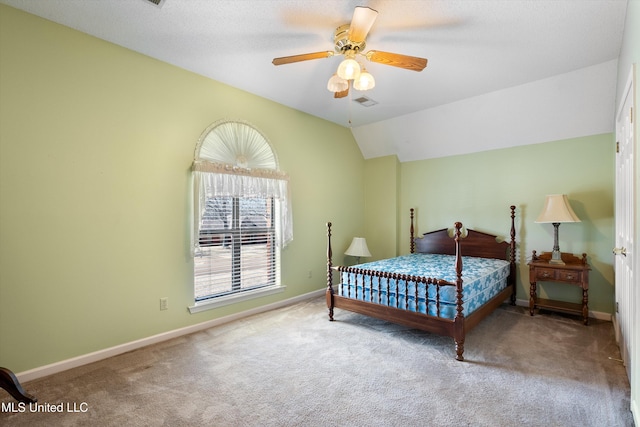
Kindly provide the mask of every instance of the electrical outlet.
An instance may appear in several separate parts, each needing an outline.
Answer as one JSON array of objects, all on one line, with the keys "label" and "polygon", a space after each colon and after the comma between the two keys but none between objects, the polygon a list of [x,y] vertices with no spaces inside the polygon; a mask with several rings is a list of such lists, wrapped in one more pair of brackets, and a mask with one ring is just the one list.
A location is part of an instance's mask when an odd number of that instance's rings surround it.
[{"label": "electrical outlet", "polygon": [[309,270],[308,273],[308,278],[312,278],[312,270]]},{"label": "electrical outlet", "polygon": [[166,297],[162,297],[164,298],[160,298],[160,310],[167,310],[168,308],[168,298]]}]

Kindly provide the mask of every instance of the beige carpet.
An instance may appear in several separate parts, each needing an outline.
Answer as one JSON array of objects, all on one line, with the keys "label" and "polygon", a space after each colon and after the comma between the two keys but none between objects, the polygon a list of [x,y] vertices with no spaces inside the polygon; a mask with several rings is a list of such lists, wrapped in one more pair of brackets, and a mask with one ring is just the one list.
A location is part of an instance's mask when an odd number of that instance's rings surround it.
[{"label": "beige carpet", "polygon": [[[532,317],[521,307],[503,306],[467,335],[464,363],[455,361],[452,339],[409,329],[336,309],[336,322],[328,322],[323,298],[264,313],[24,384],[25,391],[38,397],[39,404],[62,405],[64,412],[32,412],[27,404],[23,413],[0,412],[0,426],[438,426],[633,426],[629,405],[630,389],[610,322],[596,321],[585,327],[577,317],[543,314]],[[12,399],[0,389],[0,401],[5,409]]]}]

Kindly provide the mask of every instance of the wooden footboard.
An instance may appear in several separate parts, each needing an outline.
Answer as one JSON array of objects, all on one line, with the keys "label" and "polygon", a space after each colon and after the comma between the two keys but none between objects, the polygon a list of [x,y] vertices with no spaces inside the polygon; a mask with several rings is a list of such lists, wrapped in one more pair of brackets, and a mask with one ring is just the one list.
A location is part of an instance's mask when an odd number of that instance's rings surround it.
[{"label": "wooden footboard", "polygon": [[447,336],[454,336],[454,326],[455,320],[446,318],[436,317],[417,312],[404,310],[392,307],[372,303],[336,295],[334,295],[334,307],[382,319],[409,327]]},{"label": "wooden footboard", "polygon": [[[511,303],[515,304],[516,275],[515,258],[516,247],[515,238],[515,206],[511,206],[511,242],[498,242],[495,236],[469,229],[462,245],[461,238],[462,223],[458,222],[454,224],[453,239],[446,229],[424,234],[421,238],[414,238],[414,210],[411,208],[411,224],[410,228],[411,244],[410,249],[412,254],[416,250],[421,253],[438,253],[455,255],[456,282],[449,282],[435,278],[420,277],[362,269],[357,267],[332,266],[331,230],[332,224],[327,222],[327,282],[326,299],[330,320],[334,321],[334,307],[378,318],[413,328],[452,337],[455,343],[456,359],[463,360],[465,334],[506,300],[510,299]],[[510,269],[506,288],[465,318],[463,311],[463,273],[462,247],[466,256],[489,258],[506,259],[510,261]],[[365,286],[371,301],[365,301],[336,293],[333,284],[333,271],[340,273],[349,273],[355,277],[354,288],[357,296],[359,283],[362,285],[362,297],[365,297]],[[454,318],[440,317],[440,287],[456,286],[455,313]],[[436,316],[417,311],[419,283],[425,287],[425,303],[429,309],[426,294],[429,286],[434,286],[436,290],[435,296]],[[416,294],[411,296],[416,304],[415,311],[409,310],[409,284],[413,285]],[[389,306],[390,290],[394,293],[395,306]],[[382,292],[386,295],[387,301],[380,301]],[[389,281],[393,281],[395,288],[389,289]],[[404,283],[404,290],[400,292],[399,283]],[[403,302],[398,298],[401,293],[405,296]],[[369,277],[370,283],[366,284],[365,277]],[[375,290],[377,295],[377,302],[373,296]],[[350,284],[346,283],[346,289],[350,289]],[[374,276],[378,282],[374,285]]]}]

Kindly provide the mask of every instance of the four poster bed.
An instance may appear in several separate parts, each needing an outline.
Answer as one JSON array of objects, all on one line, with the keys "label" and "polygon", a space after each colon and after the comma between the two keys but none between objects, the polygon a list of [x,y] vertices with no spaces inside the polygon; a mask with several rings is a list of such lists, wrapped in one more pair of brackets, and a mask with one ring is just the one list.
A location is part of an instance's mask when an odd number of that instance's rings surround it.
[{"label": "four poster bed", "polygon": [[[515,233],[515,206],[511,206],[511,240],[498,242],[496,236],[468,229],[467,235],[462,238],[462,224],[456,221],[453,237],[444,229],[426,233],[422,237],[414,238],[414,209],[410,210],[411,221],[410,232],[410,254],[390,259],[351,266],[332,266],[331,223],[327,223],[327,284],[326,297],[330,320],[334,320],[334,308],[339,308],[453,338],[455,343],[456,359],[462,361],[466,333],[508,299],[514,305],[516,296]],[[340,282],[334,290],[333,282],[333,270],[339,272]]]}]

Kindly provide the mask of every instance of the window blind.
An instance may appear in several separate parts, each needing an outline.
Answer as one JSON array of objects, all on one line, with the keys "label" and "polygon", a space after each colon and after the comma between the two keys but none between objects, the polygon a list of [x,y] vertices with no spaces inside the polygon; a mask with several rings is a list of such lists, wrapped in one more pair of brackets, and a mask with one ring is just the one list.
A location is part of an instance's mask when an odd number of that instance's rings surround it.
[{"label": "window blind", "polygon": [[194,258],[194,270],[195,300],[200,301],[210,298],[279,284],[279,265],[276,261],[275,228],[274,216],[275,208],[273,198],[214,197],[207,199],[200,226],[199,243],[200,249]]}]

